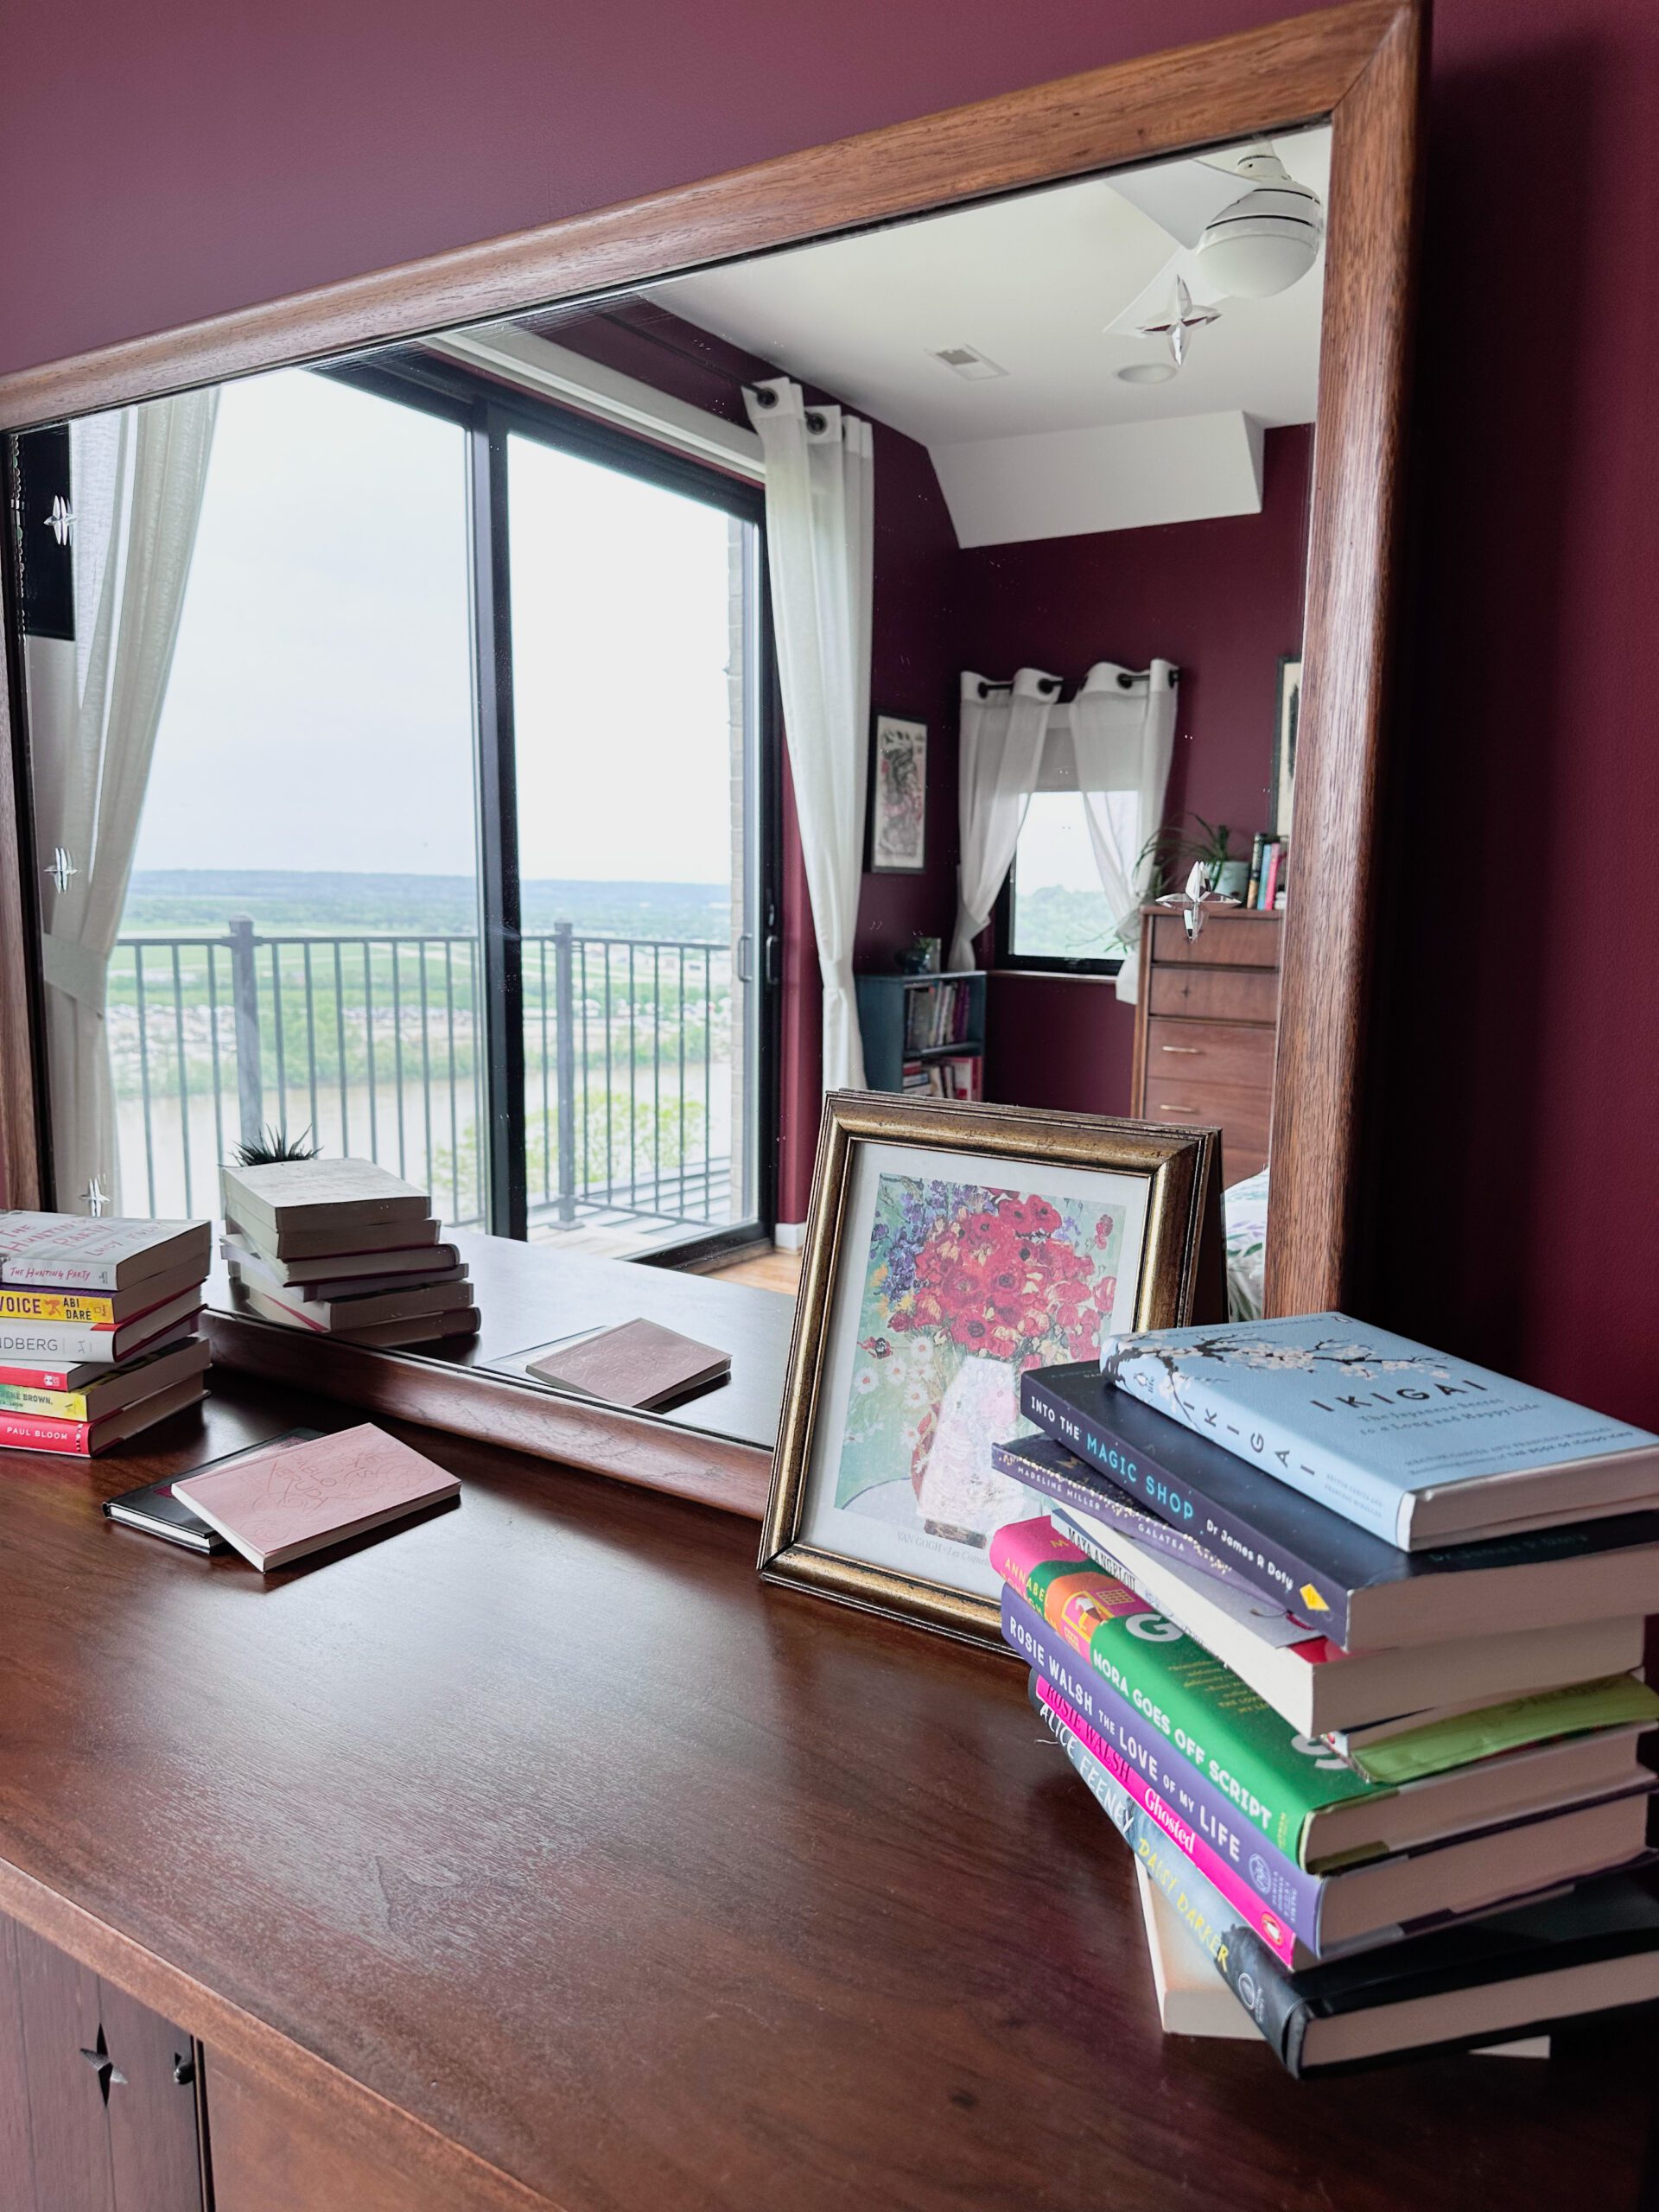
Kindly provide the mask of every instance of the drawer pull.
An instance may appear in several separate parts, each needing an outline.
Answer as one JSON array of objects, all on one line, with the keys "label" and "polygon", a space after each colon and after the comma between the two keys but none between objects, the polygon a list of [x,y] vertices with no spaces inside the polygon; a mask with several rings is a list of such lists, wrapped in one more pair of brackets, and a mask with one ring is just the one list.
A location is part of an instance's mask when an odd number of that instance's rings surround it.
[{"label": "drawer pull", "polygon": [[1163,1052],[1187,1056],[1203,1056],[1202,1048],[1192,1047],[1182,1047],[1164,1044],[1160,1048]]}]

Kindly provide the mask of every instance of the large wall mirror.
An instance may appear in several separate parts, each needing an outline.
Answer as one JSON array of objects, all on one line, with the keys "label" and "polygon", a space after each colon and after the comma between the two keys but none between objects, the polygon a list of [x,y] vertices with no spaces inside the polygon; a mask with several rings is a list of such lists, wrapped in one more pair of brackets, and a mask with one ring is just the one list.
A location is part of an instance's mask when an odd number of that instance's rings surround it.
[{"label": "large wall mirror", "polygon": [[[169,1216],[215,1211],[219,1162],[270,1126],[406,1174],[454,1228],[669,1270],[715,1268],[803,1217],[820,1089],[840,1083],[1222,1127],[1241,1311],[1337,1297],[1345,1259],[1421,57],[1415,11],[1368,4],[1057,86],[294,304],[0,383],[17,531],[7,579],[18,803],[10,861],[4,1158],[10,1200]],[[512,1376],[521,1347],[594,1317],[505,1262],[480,1339],[430,1356]],[[764,1373],[679,1420],[745,1443],[769,1444],[776,1395]],[[1210,891],[1198,936],[1168,897]]]}]

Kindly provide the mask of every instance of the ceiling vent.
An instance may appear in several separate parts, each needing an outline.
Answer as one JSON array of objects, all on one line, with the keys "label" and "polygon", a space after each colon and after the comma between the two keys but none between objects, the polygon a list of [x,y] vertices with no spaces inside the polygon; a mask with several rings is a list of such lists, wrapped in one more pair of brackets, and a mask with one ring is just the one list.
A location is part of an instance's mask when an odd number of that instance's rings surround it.
[{"label": "ceiling vent", "polygon": [[988,380],[1006,376],[1008,372],[971,346],[957,346],[934,350],[931,356],[963,378],[969,380]]}]

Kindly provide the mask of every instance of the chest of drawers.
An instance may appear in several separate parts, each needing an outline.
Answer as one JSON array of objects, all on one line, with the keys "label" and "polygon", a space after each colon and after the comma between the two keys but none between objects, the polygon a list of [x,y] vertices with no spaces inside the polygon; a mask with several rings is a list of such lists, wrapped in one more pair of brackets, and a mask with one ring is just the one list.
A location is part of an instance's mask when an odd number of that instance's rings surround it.
[{"label": "chest of drawers", "polygon": [[1268,1158],[1283,913],[1211,912],[1197,940],[1188,941],[1181,916],[1154,906],[1144,909],[1131,1110],[1135,1118],[1222,1128],[1224,1171],[1230,1184],[1259,1171]]}]

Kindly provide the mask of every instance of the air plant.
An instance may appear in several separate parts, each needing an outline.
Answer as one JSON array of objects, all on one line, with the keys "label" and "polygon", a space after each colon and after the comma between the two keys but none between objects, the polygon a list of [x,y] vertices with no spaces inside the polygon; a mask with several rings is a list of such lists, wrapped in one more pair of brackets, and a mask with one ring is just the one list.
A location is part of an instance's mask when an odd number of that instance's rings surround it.
[{"label": "air plant", "polygon": [[321,1148],[313,1139],[309,1126],[296,1137],[289,1139],[286,1127],[267,1126],[255,1141],[239,1145],[234,1152],[235,1164],[246,1168],[289,1161],[308,1160],[318,1157]]}]

